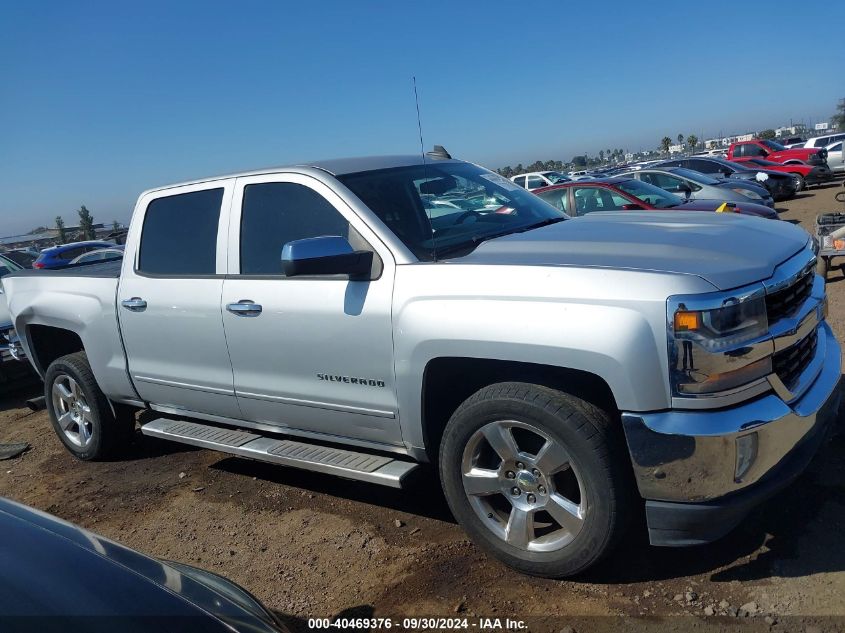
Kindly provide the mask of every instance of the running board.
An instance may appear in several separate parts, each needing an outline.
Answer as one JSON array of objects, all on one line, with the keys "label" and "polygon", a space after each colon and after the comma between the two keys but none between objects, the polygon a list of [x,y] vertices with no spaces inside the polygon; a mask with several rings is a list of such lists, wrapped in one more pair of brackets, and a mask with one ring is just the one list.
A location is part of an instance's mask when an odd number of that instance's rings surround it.
[{"label": "running board", "polygon": [[401,489],[405,477],[419,467],[417,463],[382,456],[290,440],[267,437],[251,432],[185,421],[160,418],[141,426],[141,432],[145,435],[210,449],[256,460],[368,482]]}]

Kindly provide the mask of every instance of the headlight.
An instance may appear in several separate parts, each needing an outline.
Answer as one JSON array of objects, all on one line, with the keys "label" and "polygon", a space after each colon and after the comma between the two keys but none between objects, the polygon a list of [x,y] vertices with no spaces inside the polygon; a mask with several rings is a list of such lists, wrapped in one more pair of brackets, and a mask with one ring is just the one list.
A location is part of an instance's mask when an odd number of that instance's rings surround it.
[{"label": "headlight", "polygon": [[733,297],[725,299],[721,307],[705,310],[688,310],[682,302],[673,316],[674,338],[695,341],[710,351],[714,351],[741,344],[766,334],[768,327],[765,298],[761,292],[759,296],[739,298]]},{"label": "headlight", "polygon": [[760,286],[746,289],[742,292],[669,298],[668,309],[670,377],[673,395],[690,398],[722,395],[755,382],[771,373],[773,346],[769,333],[764,288]]},{"label": "headlight", "polygon": [[753,191],[747,189],[739,188],[734,188],[733,191],[750,199],[758,200],[762,200],[762,196]]}]

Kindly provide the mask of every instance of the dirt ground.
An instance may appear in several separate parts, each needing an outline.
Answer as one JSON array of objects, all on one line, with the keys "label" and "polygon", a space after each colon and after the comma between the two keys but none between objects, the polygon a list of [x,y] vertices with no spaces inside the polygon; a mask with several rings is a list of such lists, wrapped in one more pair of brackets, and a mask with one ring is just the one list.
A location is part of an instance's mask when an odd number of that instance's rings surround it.
[{"label": "dirt ground", "polygon": [[[715,631],[735,628],[740,621],[746,629],[819,633],[845,629],[845,436],[835,438],[797,482],[758,511],[728,537],[712,545],[680,550],[648,547],[643,529],[633,530],[614,556],[576,581],[551,581],[520,576],[479,552],[452,519],[435,476],[426,472],[408,493],[235,458],[140,436],[129,455],[119,462],[85,463],[74,460],[54,435],[45,412],[32,413],[23,401],[41,393],[37,383],[6,394],[0,403],[0,442],[27,441],[33,448],[17,459],[0,462],[0,494],[46,511],[149,554],[205,567],[246,586],[296,630],[306,630],[308,617],[400,617],[412,615],[525,619],[531,630],[690,630]],[[833,195],[842,188],[839,181],[778,205],[784,219],[810,228],[817,212],[839,209]],[[838,267],[829,277],[830,321],[840,340],[845,341],[845,275]]]}]

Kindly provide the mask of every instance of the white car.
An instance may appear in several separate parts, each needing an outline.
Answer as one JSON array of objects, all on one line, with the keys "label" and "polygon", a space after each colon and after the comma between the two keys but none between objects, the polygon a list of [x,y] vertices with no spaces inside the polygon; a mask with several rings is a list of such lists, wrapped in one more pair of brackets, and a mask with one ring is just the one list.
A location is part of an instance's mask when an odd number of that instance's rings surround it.
[{"label": "white car", "polygon": [[569,182],[572,179],[557,171],[544,171],[542,172],[531,172],[511,177],[511,181],[520,186],[530,191],[534,189],[556,184],[560,184],[565,182]]},{"label": "white car", "polygon": [[829,135],[811,138],[806,141],[803,145],[799,145],[799,147],[812,148],[821,148],[826,147],[835,142],[845,140],[845,133],[838,133]]},{"label": "white car", "polygon": [[73,259],[69,264],[87,263],[97,261],[101,261],[118,259],[122,259],[123,255],[123,246],[118,247],[97,249],[97,250],[87,252]]},{"label": "white car", "polygon": [[845,140],[839,140],[824,147],[828,151],[827,162],[830,169],[833,173],[841,173],[845,172],[845,155],[843,155],[843,144]]}]

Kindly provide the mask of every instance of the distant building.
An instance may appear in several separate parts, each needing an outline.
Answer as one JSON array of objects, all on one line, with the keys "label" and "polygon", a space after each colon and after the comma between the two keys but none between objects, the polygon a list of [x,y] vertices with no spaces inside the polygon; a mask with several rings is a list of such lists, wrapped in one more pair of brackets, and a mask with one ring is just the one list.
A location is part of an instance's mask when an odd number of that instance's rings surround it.
[{"label": "distant building", "polygon": [[740,142],[753,140],[755,138],[755,134],[751,133],[747,134],[741,135],[734,137],[736,142]]},{"label": "distant building", "polygon": [[685,148],[683,144],[678,144],[674,145],[669,145],[669,150],[670,154],[673,153],[681,153],[683,152]]}]

